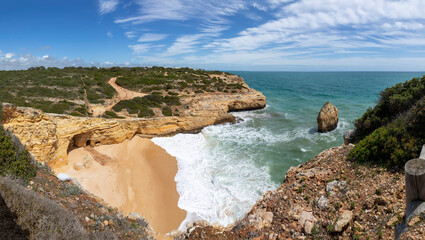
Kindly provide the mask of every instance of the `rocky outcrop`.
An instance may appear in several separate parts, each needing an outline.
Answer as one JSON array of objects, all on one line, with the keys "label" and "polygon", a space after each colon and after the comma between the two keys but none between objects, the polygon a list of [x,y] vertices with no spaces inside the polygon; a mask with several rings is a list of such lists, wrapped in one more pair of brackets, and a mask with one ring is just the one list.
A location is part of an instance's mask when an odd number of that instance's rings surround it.
[{"label": "rocky outcrop", "polygon": [[[365,166],[357,164],[345,159],[353,147],[353,144],[327,149],[309,161],[299,166],[290,168],[287,172],[283,184],[275,190],[264,193],[244,218],[229,226],[225,229],[219,227],[207,226],[197,228],[182,235],[182,239],[380,239],[394,239],[396,225],[405,221],[405,182],[404,173],[387,171],[379,166]],[[425,226],[425,221],[415,219],[408,223],[409,231],[403,234],[401,239],[423,239]],[[265,218],[264,213],[273,217]]]},{"label": "rocky outcrop", "polygon": [[238,94],[207,94],[196,97],[189,97],[182,99],[181,116],[150,118],[111,119],[76,117],[66,115],[48,114],[36,109],[16,107],[9,104],[2,104],[3,128],[10,134],[18,138],[34,157],[38,161],[47,163],[54,168],[67,164],[67,154],[72,148],[79,147],[119,143],[131,138],[137,134],[147,137],[166,136],[184,132],[189,133],[199,132],[204,127],[211,125],[235,121],[235,117],[227,112],[231,110],[257,109],[265,107],[266,99],[260,92],[250,89],[244,93]]},{"label": "rocky outcrop", "polygon": [[328,102],[326,103],[325,103],[318,115],[317,119],[318,127],[318,132],[322,133],[334,130],[337,126],[338,122],[338,111],[336,107],[329,102]]},{"label": "rocky outcrop", "polygon": [[355,130],[349,130],[345,132],[344,132],[343,136],[344,142],[344,144],[347,145],[351,143],[354,143],[355,139]]}]

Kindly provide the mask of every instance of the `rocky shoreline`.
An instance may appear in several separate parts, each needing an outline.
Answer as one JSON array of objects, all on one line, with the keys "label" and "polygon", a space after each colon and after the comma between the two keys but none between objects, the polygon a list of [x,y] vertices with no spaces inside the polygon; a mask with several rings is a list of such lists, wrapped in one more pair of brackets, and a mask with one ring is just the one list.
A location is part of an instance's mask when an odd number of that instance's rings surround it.
[{"label": "rocky shoreline", "polygon": [[[395,227],[405,221],[405,181],[403,172],[393,172],[378,166],[359,165],[345,159],[354,145],[350,144],[327,149],[309,161],[297,167],[291,167],[287,172],[284,182],[278,189],[265,193],[245,216],[244,218],[225,228],[218,226],[211,226],[204,222],[195,223],[185,234],[181,235],[179,239],[395,239]],[[425,233],[425,222],[423,217],[416,217],[408,223],[409,229],[406,233],[402,234],[401,239],[422,239]]]}]

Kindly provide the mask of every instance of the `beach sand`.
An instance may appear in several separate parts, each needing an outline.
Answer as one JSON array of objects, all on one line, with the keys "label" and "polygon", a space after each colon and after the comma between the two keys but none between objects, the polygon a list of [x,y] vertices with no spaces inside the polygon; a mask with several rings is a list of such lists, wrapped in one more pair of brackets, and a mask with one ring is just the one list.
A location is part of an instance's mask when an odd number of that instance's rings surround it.
[{"label": "beach sand", "polygon": [[146,219],[155,232],[160,234],[159,238],[163,238],[165,234],[177,229],[186,216],[186,212],[176,206],[179,198],[174,179],[177,172],[177,161],[163,149],[156,145],[149,139],[137,137],[119,144],[101,146],[93,148],[88,147],[76,149],[68,153],[69,164],[61,169],[56,169],[57,173],[61,171],[76,179],[84,189],[101,198],[112,207],[116,207],[126,214],[131,213],[138,213]]}]

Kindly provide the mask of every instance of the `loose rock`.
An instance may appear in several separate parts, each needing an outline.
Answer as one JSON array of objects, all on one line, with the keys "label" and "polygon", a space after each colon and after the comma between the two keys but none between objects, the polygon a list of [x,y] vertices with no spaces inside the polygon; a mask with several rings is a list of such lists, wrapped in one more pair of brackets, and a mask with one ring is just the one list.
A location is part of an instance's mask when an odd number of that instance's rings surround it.
[{"label": "loose rock", "polygon": [[338,219],[339,220],[335,223],[334,230],[336,232],[341,232],[344,228],[345,227],[349,224],[353,217],[353,213],[351,211],[347,210],[345,210]]},{"label": "loose rock", "polygon": [[328,206],[329,201],[325,196],[321,196],[318,201],[318,207],[323,210],[327,208]]}]

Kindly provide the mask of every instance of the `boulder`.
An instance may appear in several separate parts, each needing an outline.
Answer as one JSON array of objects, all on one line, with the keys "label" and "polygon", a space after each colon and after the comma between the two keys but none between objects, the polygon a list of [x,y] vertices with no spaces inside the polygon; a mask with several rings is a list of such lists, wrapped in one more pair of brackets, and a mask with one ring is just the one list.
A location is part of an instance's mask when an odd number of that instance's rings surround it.
[{"label": "boulder", "polygon": [[312,228],[313,230],[314,225],[317,221],[317,220],[312,213],[312,212],[303,211],[300,216],[298,223],[304,230],[307,234],[311,234]]},{"label": "boulder", "polygon": [[343,134],[344,144],[347,145],[351,143],[354,143],[355,137],[355,130],[349,130],[347,131]]},{"label": "boulder", "polygon": [[317,119],[318,127],[318,131],[322,133],[334,130],[337,126],[338,122],[338,111],[336,107],[332,104],[330,102],[326,102],[328,103],[325,103],[318,115]]}]

